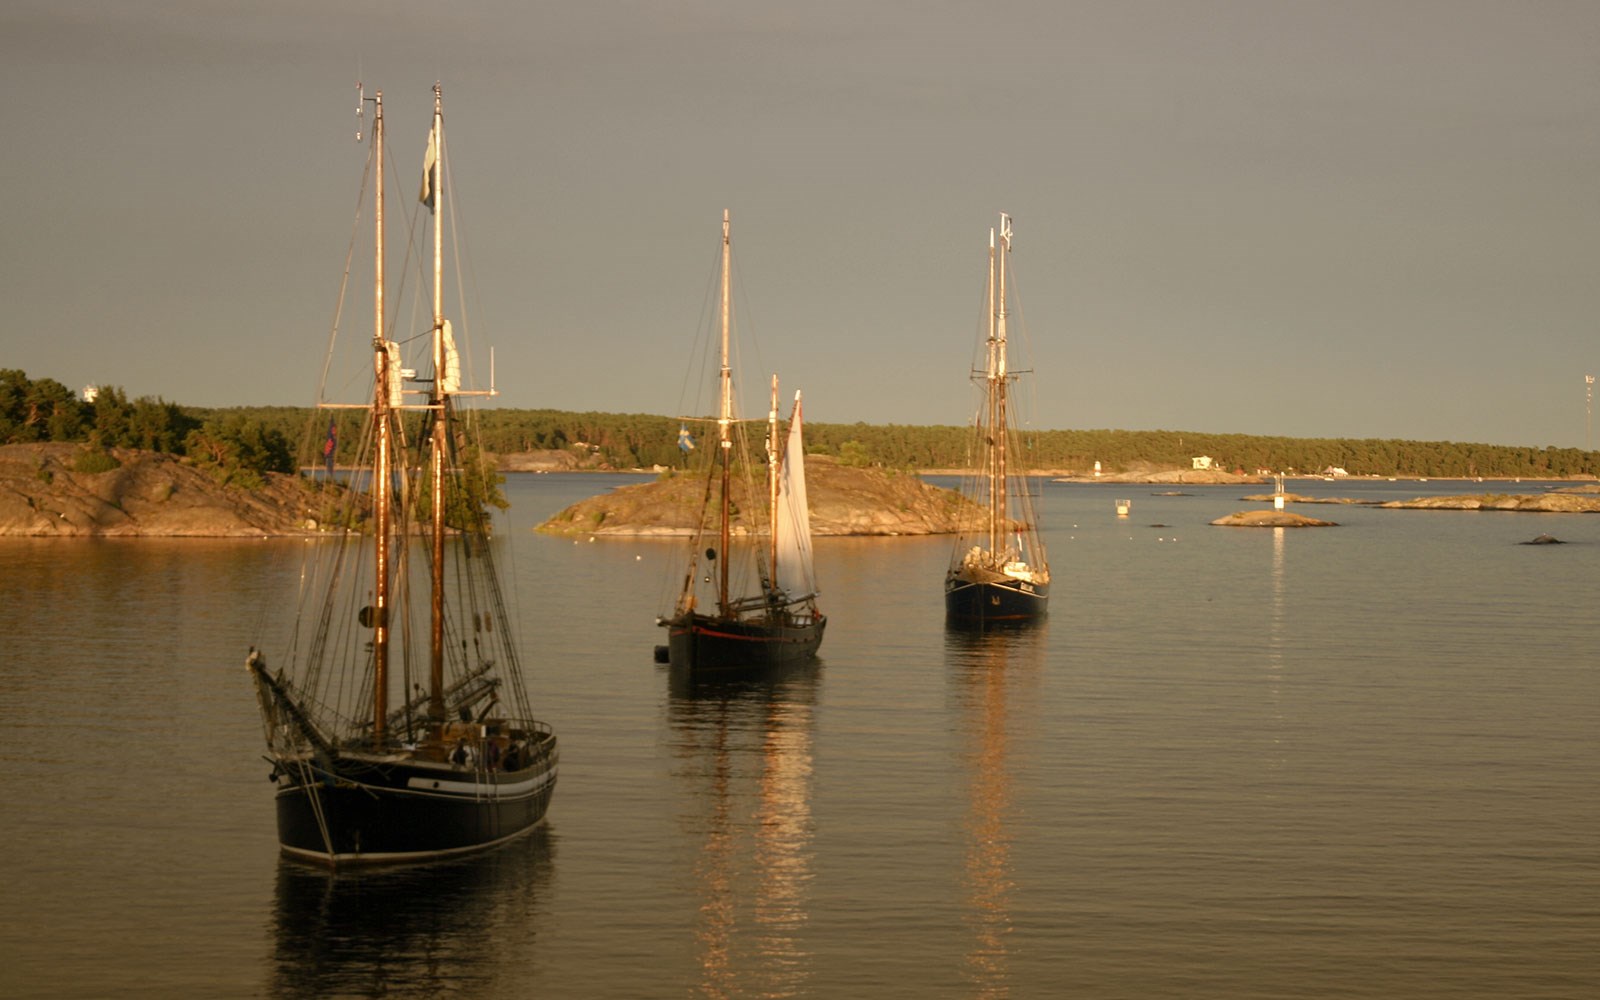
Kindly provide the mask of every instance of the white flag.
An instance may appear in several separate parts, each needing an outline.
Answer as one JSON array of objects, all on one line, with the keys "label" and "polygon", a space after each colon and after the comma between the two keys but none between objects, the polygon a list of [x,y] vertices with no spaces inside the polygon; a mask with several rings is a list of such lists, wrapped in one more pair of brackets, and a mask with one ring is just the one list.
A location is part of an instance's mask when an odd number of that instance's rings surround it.
[{"label": "white flag", "polygon": [[437,145],[434,130],[430,129],[425,157],[424,170],[419,201],[429,208],[430,213],[434,211],[437,185]]}]

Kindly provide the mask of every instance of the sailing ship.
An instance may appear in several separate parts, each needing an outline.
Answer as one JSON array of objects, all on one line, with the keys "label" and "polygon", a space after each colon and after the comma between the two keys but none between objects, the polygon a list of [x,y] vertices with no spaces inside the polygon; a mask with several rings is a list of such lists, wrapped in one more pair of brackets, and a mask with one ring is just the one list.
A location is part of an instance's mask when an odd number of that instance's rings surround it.
[{"label": "sailing ship", "polygon": [[370,160],[375,193],[374,324],[371,346],[372,394],[366,402],[326,409],[362,409],[361,468],[331,489],[348,505],[336,515],[333,537],[315,542],[302,577],[302,603],[283,669],[273,670],[254,646],[247,659],[264,725],[281,849],[286,855],[331,866],[424,860],[484,849],[527,833],[544,818],[556,781],[559,744],[550,726],[533,718],[496,563],[485,499],[494,494],[497,482],[470,442],[470,411],[463,397],[491,395],[495,390],[465,390],[452,325],[445,317],[441,282],[444,156],[442,95],[437,83],[421,199],[433,217],[433,327],[413,338],[429,350],[417,369],[407,368],[385,313],[383,277],[383,93],[359,98],[358,116],[370,100],[374,110]]},{"label": "sailing ship", "polygon": [[982,402],[973,421],[975,461],[962,489],[974,502],[975,516],[963,522],[945,580],[946,620],[957,625],[1034,620],[1046,614],[1050,575],[1026,476],[1015,470],[1021,457],[1020,440],[1013,419],[1010,388],[1020,373],[1008,367],[1007,344],[1009,258],[1012,234],[1010,216],[1001,214],[998,236],[991,228],[985,297],[982,368],[974,368],[973,379],[982,388]]},{"label": "sailing ship", "polygon": [[[742,422],[734,415],[730,347],[732,331],[730,215],[725,209],[722,224],[720,311],[721,362],[717,380],[719,404],[715,458],[708,464],[706,487],[696,529],[692,533],[687,569],[671,614],[656,619],[668,632],[667,659],[673,668],[704,672],[775,667],[807,661],[815,657],[826,627],[826,617],[818,610],[805,486],[801,396],[797,391],[785,441],[780,443],[778,381],[774,374],[768,420],[765,504],[741,504],[740,511],[765,510],[764,524],[758,515],[735,528],[735,465],[746,474],[751,468]],[[756,491],[746,486],[746,498]]]}]

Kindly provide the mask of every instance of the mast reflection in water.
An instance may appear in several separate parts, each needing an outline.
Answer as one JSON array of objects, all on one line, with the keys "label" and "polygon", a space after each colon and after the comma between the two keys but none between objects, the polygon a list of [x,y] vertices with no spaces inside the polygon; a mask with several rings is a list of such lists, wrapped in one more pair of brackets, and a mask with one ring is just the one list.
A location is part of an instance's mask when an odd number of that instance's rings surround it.
[{"label": "mast reflection in water", "polygon": [[[702,845],[692,875],[699,902],[694,938],[700,977],[699,992],[709,996],[740,995],[787,997],[806,993],[813,961],[804,941],[813,872],[814,823],[811,811],[814,723],[819,665],[809,663],[737,680],[698,680],[675,668],[671,672],[670,718],[674,776],[693,787],[682,822],[689,839]],[[753,896],[741,898],[739,888],[753,887]]]},{"label": "mast reflection in water", "polygon": [[946,663],[964,739],[959,759],[965,764],[968,789],[963,877],[967,923],[973,936],[962,967],[976,997],[1006,997],[1010,991],[1009,936],[1013,929],[1013,891],[1017,888],[1012,853],[1015,812],[1013,784],[1009,766],[1013,723],[1011,701],[1033,702],[1042,666],[1047,620],[1039,619],[983,629],[948,628],[946,632]]},{"label": "mast reflection in water", "polygon": [[409,995],[420,996],[504,994],[512,985],[500,980],[519,954],[533,953],[545,915],[545,897],[551,877],[553,839],[547,827],[538,827],[525,838],[497,850],[454,861],[404,867],[336,873],[288,859],[279,859],[276,885],[272,995],[280,997]]}]

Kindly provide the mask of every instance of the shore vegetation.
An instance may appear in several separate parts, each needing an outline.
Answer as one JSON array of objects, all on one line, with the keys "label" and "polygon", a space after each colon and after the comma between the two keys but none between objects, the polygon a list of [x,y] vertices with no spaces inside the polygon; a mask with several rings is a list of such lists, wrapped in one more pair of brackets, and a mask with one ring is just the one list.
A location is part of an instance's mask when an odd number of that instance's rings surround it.
[{"label": "shore vegetation", "polygon": [[[1303,438],[1165,430],[1038,430],[1025,435],[1023,461],[1039,475],[1090,475],[1098,464],[1105,474],[1191,468],[1195,458],[1208,458],[1212,468],[1247,474],[1323,475],[1338,470],[1351,476],[1525,479],[1590,479],[1600,474],[1600,452],[1581,449],[1446,441]],[[87,402],[53,379],[30,379],[21,370],[0,369],[0,443],[77,442],[100,448],[127,447],[172,453],[211,469],[220,480],[247,483],[253,475],[321,466],[329,418],[308,407],[197,408],[148,397],[129,400],[119,387],[103,387]],[[483,451],[500,458],[534,452],[559,453],[565,468],[603,470],[683,468],[689,459],[678,447],[681,420],[660,415],[503,408],[476,412]],[[829,456],[845,467],[873,467],[916,472],[956,471],[969,466],[970,428],[955,425],[839,424],[807,421],[808,453]],[[352,456],[361,436],[354,415],[334,416],[337,464]]]}]

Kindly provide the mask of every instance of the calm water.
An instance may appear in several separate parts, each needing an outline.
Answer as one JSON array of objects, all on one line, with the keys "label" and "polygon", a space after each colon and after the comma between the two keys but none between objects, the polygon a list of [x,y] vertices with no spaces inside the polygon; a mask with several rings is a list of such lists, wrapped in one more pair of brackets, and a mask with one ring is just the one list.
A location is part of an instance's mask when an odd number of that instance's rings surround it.
[{"label": "calm water", "polygon": [[[550,540],[528,530],[543,515],[628,477],[518,476],[506,536],[539,705],[563,739],[563,772],[548,824],[532,839],[468,862],[338,878],[278,859],[260,727],[243,663],[250,642],[280,647],[304,541],[0,541],[4,645],[0,655],[0,835],[8,860],[0,933],[0,992],[7,996],[1140,997],[1586,997],[1600,994],[1600,620],[1600,516],[1305,508],[1342,527],[1291,532],[1208,527],[1256,490],[1046,485],[1042,502],[1055,578],[1050,619],[1039,628],[982,637],[945,633],[940,590],[948,539],[818,540],[829,633],[817,667],[744,685],[687,687],[651,660],[679,547],[667,542]],[[1296,492],[1388,498],[1497,487],[1490,484],[1291,483]],[[1545,532],[1569,545],[1516,545]],[[1114,498],[1132,498],[1132,516],[1115,518]]]}]

